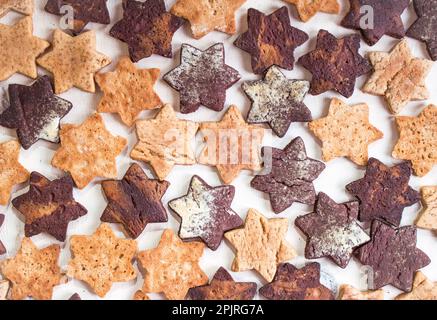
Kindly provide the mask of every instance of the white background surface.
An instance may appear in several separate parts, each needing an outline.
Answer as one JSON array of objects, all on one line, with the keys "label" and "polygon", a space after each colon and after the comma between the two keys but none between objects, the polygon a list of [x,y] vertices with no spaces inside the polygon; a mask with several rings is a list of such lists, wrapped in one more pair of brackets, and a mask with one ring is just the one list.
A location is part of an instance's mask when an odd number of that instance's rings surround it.
[{"label": "white background surface", "polygon": [[[188,43],[204,50],[217,42],[224,42],[226,49],[226,62],[241,72],[242,80],[228,90],[226,109],[231,104],[236,104],[246,117],[250,102],[241,89],[242,81],[261,79],[252,73],[249,55],[234,46],[233,42],[239,34],[247,30],[247,9],[253,7],[268,14],[286,4],[290,10],[291,24],[309,33],[310,40],[296,50],[295,55],[296,59],[315,48],[317,31],[322,28],[340,37],[354,32],[338,25],[348,10],[348,1],[340,0],[343,9],[339,15],[319,14],[307,23],[301,23],[293,6],[279,0],[249,0],[237,13],[237,35],[230,36],[214,31],[200,40],[192,39],[188,23],[178,31],[173,40],[174,59],[168,59],[156,55],[141,61],[137,66],[143,68],[160,68],[163,75],[179,64],[179,50],[182,43]],[[350,104],[369,103],[371,123],[384,132],[384,138],[372,144],[369,150],[370,155],[390,165],[397,163],[390,155],[398,136],[393,117],[387,110],[383,98],[365,94],[359,90],[369,76],[358,78],[354,96],[347,100],[331,91],[319,96],[308,95],[305,102],[312,112],[313,118],[317,119],[327,114],[330,98],[338,97]],[[362,177],[365,169],[341,158],[329,162],[326,169],[315,182],[316,190],[325,192],[339,203],[353,199],[344,189],[345,185]],[[68,235],[93,233],[100,223],[99,218],[105,207],[106,203],[99,184],[94,182],[83,190],[75,190],[75,198],[88,209],[89,214],[69,224]],[[102,71],[113,71],[120,56],[128,54],[127,45],[109,36],[110,27],[122,17],[121,0],[109,0],[108,5],[111,15],[112,25],[89,24],[87,28],[97,31],[97,49],[113,59],[113,63]],[[244,218],[249,208],[255,208],[268,217],[274,217],[267,195],[250,188],[251,172],[242,172],[234,182],[236,193],[232,208]],[[163,198],[164,205],[170,200],[186,193],[191,176],[195,174],[199,175],[211,185],[219,185],[220,181],[214,168],[196,165],[189,167],[176,166],[167,179],[172,184]],[[51,167],[50,162],[57,145],[40,141],[28,150],[21,152],[20,162],[30,171],[37,171],[52,179],[62,176],[62,172]],[[63,122],[80,124],[95,110],[102,93],[88,94],[75,88],[60,96],[74,103],[72,111],[64,118]],[[1,230],[0,237],[8,249],[7,258],[14,255],[24,234],[24,226],[21,215],[10,206],[0,208],[7,218]],[[319,259],[323,270],[333,276],[338,284],[348,283],[362,289],[368,288],[359,263],[354,260],[343,270],[327,259]],[[286,136],[282,139],[268,135],[263,144],[283,148],[294,137],[301,136],[305,141],[309,157],[321,159],[321,150],[319,144],[309,132],[305,124],[292,124]],[[135,129],[124,126],[116,115],[103,114],[107,127],[112,133],[129,139],[129,145],[118,159],[119,179],[123,176],[132,161],[128,156],[136,141]],[[304,239],[294,225],[294,220],[297,216],[313,211],[311,206],[296,204],[278,216],[290,218],[290,226],[287,238],[300,256],[291,262],[300,268],[304,263]],[[201,261],[201,267],[211,278],[220,265],[229,270],[234,254],[227,243],[223,243],[215,253],[207,249]],[[34,15],[35,35],[51,41],[53,30],[58,27],[59,18],[43,11],[46,0],[36,0],[36,11]],[[432,263],[422,271],[430,278],[437,281],[437,237],[427,230],[418,230],[418,246],[430,256]],[[173,214],[169,210],[169,222],[165,224],[149,224],[138,240],[139,250],[155,247],[164,228],[178,229],[179,225]],[[55,288],[53,299],[66,299],[77,291],[83,299],[98,299],[82,282],[72,280]],[[437,68],[434,67],[427,81],[431,95],[429,101],[412,102],[402,111],[402,115],[416,115],[429,103],[437,103]],[[106,299],[131,299],[135,291],[142,286],[141,274],[136,281],[114,284]],[[178,94],[160,79],[155,88],[164,102],[173,104],[177,111],[179,106]],[[203,107],[197,112],[179,117],[197,121],[219,121],[224,113],[217,113]],[[371,48],[362,41],[361,54],[377,50],[388,51],[399,41],[385,36],[378,44]],[[424,178],[413,177],[410,184],[414,187],[437,184],[437,166]],[[408,42],[415,56],[429,59],[424,44],[409,38]],[[311,74],[297,64],[293,71],[283,71],[290,78],[311,80]],[[402,225],[412,224],[420,208],[418,204],[404,210]],[[236,280],[263,282],[255,271],[232,273]],[[39,247],[57,242],[52,237],[42,234],[31,238]],[[17,75],[0,84],[3,89],[10,83],[31,84],[32,79]],[[68,240],[63,246],[60,263],[65,269],[70,257]],[[416,18],[411,5],[404,13],[402,17],[408,28]],[[0,128],[0,142],[16,138],[14,130]],[[11,13],[0,20],[3,24],[13,24],[21,17],[17,14]],[[384,288],[389,299],[400,292],[389,285]],[[25,192],[26,184],[15,188],[13,198]],[[154,116],[155,111],[141,113],[141,119]],[[118,235],[123,236],[118,225],[112,225]],[[175,2],[166,0],[167,9]],[[143,164],[150,177],[152,172]],[[153,298],[163,297],[154,293]]]}]

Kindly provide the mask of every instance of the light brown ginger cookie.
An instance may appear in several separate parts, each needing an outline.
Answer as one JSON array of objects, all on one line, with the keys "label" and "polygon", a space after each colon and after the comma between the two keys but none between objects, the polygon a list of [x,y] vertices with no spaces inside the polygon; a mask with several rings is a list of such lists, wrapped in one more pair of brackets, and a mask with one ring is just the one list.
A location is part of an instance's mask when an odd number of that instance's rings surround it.
[{"label": "light brown ginger cookie", "polygon": [[322,12],[332,14],[340,14],[340,5],[337,0],[283,0],[285,1],[294,5],[295,5],[300,18],[304,22],[306,22],[316,15],[317,12]]},{"label": "light brown ginger cookie", "polygon": [[27,297],[31,297],[36,300],[49,300],[52,298],[53,288],[61,283],[62,276],[58,262],[60,251],[60,245],[52,245],[41,250],[36,247],[30,238],[24,238],[21,243],[21,247],[15,257],[0,262],[0,270],[4,277],[11,282],[10,295],[10,300],[21,300]]},{"label": "light brown ginger cookie", "polygon": [[267,281],[271,282],[274,277],[279,263],[290,260],[296,257],[296,252],[285,239],[288,228],[289,220],[285,218],[280,218],[268,219],[254,209],[250,209],[247,215],[244,228],[233,230],[225,233],[225,237],[232,245],[235,249],[236,255],[232,265],[232,271],[244,271],[254,269]]},{"label": "light brown ginger cookie", "polygon": [[61,128],[60,134],[61,146],[55,154],[52,160],[52,165],[57,168],[70,173],[76,185],[80,189],[84,189],[95,177],[100,177],[112,179],[117,177],[116,158],[123,150],[127,144],[127,140],[119,136],[114,137],[106,128],[101,115],[96,113],[92,115],[80,125],[64,124]]},{"label": "light brown ginger cookie", "polygon": [[175,15],[183,18],[189,20],[194,39],[199,39],[214,30],[220,31],[232,35],[236,33],[236,28],[235,11],[239,9],[247,0],[177,0],[170,12]]},{"label": "light brown ginger cookie", "polygon": [[97,83],[100,87],[104,94],[97,108],[98,112],[118,113],[125,124],[130,127],[134,124],[135,120],[141,111],[155,109],[161,105],[161,101],[158,95],[154,91],[153,87],[159,77],[160,69],[137,69],[128,57],[122,57],[119,62],[114,72],[102,73],[96,74],[95,79]]},{"label": "light brown ginger cookie", "polygon": [[415,275],[413,284],[413,288],[411,292],[398,295],[394,300],[437,300],[437,282],[431,282],[422,272],[418,271]]},{"label": "light brown ginger cookie", "polygon": [[357,289],[350,285],[349,285],[344,284],[340,286],[339,293],[339,300],[384,300],[384,292],[382,289],[378,290],[361,291]]},{"label": "light brown ginger cookie", "polygon": [[154,119],[142,120],[136,122],[136,130],[139,141],[132,151],[131,156],[133,159],[149,163],[156,174],[159,180],[164,180],[172,169],[174,165],[191,165],[196,163],[195,154],[191,147],[191,144],[197,132],[199,126],[197,123],[177,118],[176,114],[171,105],[164,105]]},{"label": "light brown ginger cookie", "polygon": [[142,301],[150,300],[149,296],[142,291],[141,290],[137,290],[134,295],[133,298],[133,300]]},{"label": "light brown ginger cookie", "polygon": [[400,138],[395,146],[392,154],[394,158],[405,160],[411,160],[414,172],[417,176],[422,177],[426,175],[430,171],[437,162],[437,106],[433,105],[428,105],[418,117],[400,116],[396,117],[396,123],[400,134]]},{"label": "light brown ginger cookie", "polygon": [[156,248],[143,251],[138,254],[138,260],[145,272],[144,279],[144,283],[142,291],[145,293],[164,293],[167,298],[171,300],[181,300],[185,298],[190,288],[208,284],[208,277],[201,269],[198,263],[204,251],[205,245],[200,242],[183,242],[171,229],[166,229],[163,233],[160,242]]},{"label": "light brown ginger cookie", "polygon": [[108,224],[101,224],[92,236],[72,236],[70,240],[70,245],[73,259],[68,263],[67,276],[83,281],[89,285],[99,297],[104,297],[110,289],[114,282],[124,282],[132,280],[137,277],[132,261],[137,251],[137,244],[135,240],[117,238]]},{"label": "light brown ginger cookie", "polygon": [[8,296],[10,285],[10,284],[8,280],[0,280],[0,301],[8,300]]},{"label": "light brown ginger cookie", "polygon": [[328,115],[327,117],[309,122],[309,128],[316,137],[322,141],[322,146],[323,160],[327,162],[335,158],[344,156],[347,157],[357,164],[363,166],[367,164],[368,158],[368,145],[377,140],[383,138],[383,133],[369,123],[369,107],[365,104],[361,104],[350,106],[338,99],[334,98],[331,102]]},{"label": "light brown ginger cookie", "polygon": [[37,37],[33,36],[33,22],[31,17],[25,17],[12,26],[0,24],[0,82],[7,79],[17,72],[35,79],[37,76],[37,68],[35,60],[41,54],[50,46],[50,43]]},{"label": "light brown ginger cookie", "polygon": [[241,170],[251,170],[255,171],[261,169],[261,159],[260,155],[261,147],[265,131],[262,127],[254,125],[250,125],[246,123],[241,113],[235,105],[231,105],[220,122],[205,122],[200,125],[200,131],[204,138],[206,145],[202,151],[198,158],[198,163],[206,165],[215,166],[222,180],[226,184],[230,184],[239,174]]},{"label": "light brown ginger cookie", "polygon": [[0,17],[2,17],[7,14],[10,10],[26,15],[31,15],[33,14],[34,6],[34,0],[0,0]]},{"label": "light brown ginger cookie", "polygon": [[423,209],[420,213],[415,223],[417,227],[430,230],[437,231],[437,186],[426,186],[421,188],[421,196],[423,205]]},{"label": "light brown ginger cookie", "polygon": [[426,87],[425,80],[432,67],[433,62],[430,60],[415,58],[412,56],[406,39],[404,39],[395,46],[390,53],[382,52],[370,52],[369,59],[375,70],[363,88],[363,91],[370,94],[384,96],[389,106],[390,111],[394,114],[398,114],[408,102],[415,100],[425,100],[429,98],[429,92]]},{"label": "light brown ginger cookie", "polygon": [[18,141],[12,140],[0,144],[0,205],[7,205],[8,201],[9,201],[13,186],[24,182],[28,180],[30,174],[19,162],[19,155],[21,146]]},{"label": "light brown ginger cookie", "polygon": [[111,63],[110,58],[96,51],[96,36],[94,31],[87,31],[77,36],[73,37],[58,29],[54,31],[52,50],[36,60],[38,64],[52,73],[54,77],[55,93],[60,94],[74,87],[78,88],[91,93],[95,93],[95,87],[94,76],[96,72]]}]

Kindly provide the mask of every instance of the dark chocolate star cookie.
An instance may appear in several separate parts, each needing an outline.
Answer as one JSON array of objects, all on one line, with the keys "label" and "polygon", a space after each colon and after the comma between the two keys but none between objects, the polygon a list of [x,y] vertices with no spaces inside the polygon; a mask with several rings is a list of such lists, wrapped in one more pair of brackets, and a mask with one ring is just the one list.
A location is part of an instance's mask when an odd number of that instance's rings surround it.
[{"label": "dark chocolate star cookie", "polygon": [[347,98],[353,95],[356,81],[357,78],[371,71],[372,68],[368,60],[362,57],[358,51],[360,47],[360,37],[356,35],[351,35],[338,39],[326,30],[320,30],[317,37],[317,44],[315,50],[301,57],[298,62],[311,72],[313,77],[311,83],[310,93],[313,95],[318,95],[329,90],[334,90]]},{"label": "dark chocolate star cookie", "polygon": [[274,148],[263,148],[264,159],[270,159],[271,155],[271,162],[267,160],[264,164],[267,174],[261,175],[257,175],[251,182],[251,186],[258,190],[269,194],[272,208],[275,213],[279,213],[285,210],[295,202],[313,205],[316,199],[316,193],[312,182],[316,179],[325,168],[325,165],[321,162],[307,157],[304,143],[302,138],[298,137],[293,140],[282,150]]},{"label": "dark chocolate star cookie", "polygon": [[371,221],[378,218],[386,221],[396,226],[399,226],[404,208],[412,205],[416,203],[420,200],[420,194],[408,185],[412,171],[410,162],[404,162],[393,167],[388,167],[378,160],[370,157],[364,178],[351,183],[346,186],[347,190],[359,199],[360,207],[359,220],[363,222]]},{"label": "dark chocolate star cookie", "polygon": [[60,120],[71,110],[72,106],[70,102],[60,98],[54,94],[52,85],[48,76],[42,76],[30,86],[14,84],[9,85],[9,106],[0,115],[0,125],[12,129],[17,129],[17,135],[20,142],[24,149],[28,149],[40,139],[55,143],[59,143],[59,130]]},{"label": "dark chocolate star cookie", "polygon": [[257,286],[255,282],[235,282],[230,274],[222,267],[220,267],[215,274],[209,285],[195,287],[190,289],[187,296],[192,300],[252,300],[256,294]]},{"label": "dark chocolate star cookie", "polygon": [[218,43],[203,51],[198,49],[187,44],[182,44],[181,55],[181,64],[163,77],[165,81],[176,90],[180,92],[180,112],[185,114],[195,112],[202,105],[212,110],[217,111],[223,110],[226,97],[226,90],[236,83],[240,78],[238,71],[225,64],[225,57],[224,44]]},{"label": "dark chocolate star cookie", "polygon": [[[7,251],[5,247],[1,241],[0,242],[0,255],[2,255],[6,253]],[[0,228],[4,222],[4,218],[6,217],[2,214],[0,214]]]},{"label": "dark chocolate star cookie", "polygon": [[407,36],[408,36],[426,43],[429,54],[433,61],[437,61],[437,0],[413,0],[414,7],[418,18],[413,25],[409,28],[407,32]]},{"label": "dark chocolate star cookie", "polygon": [[341,23],[342,27],[353,29],[360,30],[366,43],[372,46],[378,42],[384,35],[388,35],[400,39],[405,36],[405,29],[401,19],[401,15],[405,9],[409,6],[410,0],[350,0],[350,10]]},{"label": "dark chocolate star cookie", "polygon": [[366,234],[358,222],[359,203],[356,201],[338,204],[327,195],[323,193],[319,193],[315,207],[315,212],[298,217],[295,221],[296,226],[308,237],[305,253],[306,259],[317,259],[323,257],[329,257],[337,264],[344,269],[349,262],[355,249],[370,240],[369,236]]},{"label": "dark chocolate star cookie", "polygon": [[73,221],[86,214],[87,210],[80,204],[75,201],[73,197],[73,189],[74,183],[72,179],[68,176],[51,181],[40,174],[36,172],[32,172],[30,178],[30,188],[28,192],[12,200],[13,206],[25,217],[25,234],[27,238],[44,232],[49,234],[61,242],[65,241],[69,222]]},{"label": "dark chocolate star cookie", "polygon": [[168,205],[182,220],[179,232],[180,238],[184,240],[194,240],[201,239],[212,250],[216,250],[219,246],[223,238],[224,232],[237,228],[243,225],[243,220],[230,208],[235,192],[235,188],[230,185],[224,185],[216,187],[211,187],[197,175],[192,177],[187,195],[170,201]]},{"label": "dark chocolate star cookie", "polygon": [[102,188],[108,200],[108,204],[101,217],[101,221],[112,223],[121,223],[128,235],[135,239],[142,233],[148,223],[159,223],[168,221],[167,213],[161,201],[162,198],[171,183],[165,181],[161,181],[153,179],[149,179],[142,169],[138,164],[132,164],[126,173],[122,180],[108,180],[102,182]]},{"label": "dark chocolate star cookie", "polygon": [[78,293],[74,293],[69,299],[69,300],[74,301],[78,301],[82,300],[79,294]]},{"label": "dark chocolate star cookie", "polygon": [[379,220],[374,220],[371,229],[371,241],[358,249],[356,253],[358,260],[364,265],[371,266],[371,272],[369,275],[369,289],[375,290],[390,284],[404,291],[412,291],[413,279],[415,271],[428,265],[431,261],[427,255],[422,251],[416,248],[417,234],[416,228],[412,226],[407,226],[399,228],[395,228]]},{"label": "dark chocolate star cookie", "polygon": [[137,62],[144,58],[150,57],[154,53],[168,58],[172,58],[172,39],[174,34],[183,24],[184,20],[166,11],[164,0],[148,0],[145,2],[141,2],[133,0],[123,0],[123,6],[124,12],[123,19],[116,23],[110,31],[110,35],[128,44],[130,57],[133,62]]},{"label": "dark chocolate star cookie", "polygon": [[287,7],[284,6],[268,16],[255,9],[251,8],[248,11],[248,31],[239,36],[234,44],[239,48],[247,52],[251,55],[253,72],[257,74],[262,74],[270,67],[275,65],[288,70],[292,70],[294,66],[294,50],[309,39],[308,35],[304,32],[291,26]]}]

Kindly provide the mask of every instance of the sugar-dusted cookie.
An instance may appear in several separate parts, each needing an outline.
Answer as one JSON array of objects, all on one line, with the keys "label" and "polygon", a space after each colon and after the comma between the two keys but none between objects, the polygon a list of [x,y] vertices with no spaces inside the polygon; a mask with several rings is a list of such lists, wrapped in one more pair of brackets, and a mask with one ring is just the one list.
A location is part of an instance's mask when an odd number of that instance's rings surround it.
[{"label": "sugar-dusted cookie", "polygon": [[384,300],[384,290],[380,289],[381,290],[377,290],[361,291],[359,290],[350,285],[345,285],[345,284],[340,286],[338,299],[341,300]]},{"label": "sugar-dusted cookie", "polygon": [[296,6],[297,11],[301,20],[305,22],[309,21],[311,18],[317,14],[317,12],[322,12],[332,14],[336,14],[340,13],[340,5],[338,0],[313,0],[307,1],[309,0],[284,0],[287,2],[292,4]]}]

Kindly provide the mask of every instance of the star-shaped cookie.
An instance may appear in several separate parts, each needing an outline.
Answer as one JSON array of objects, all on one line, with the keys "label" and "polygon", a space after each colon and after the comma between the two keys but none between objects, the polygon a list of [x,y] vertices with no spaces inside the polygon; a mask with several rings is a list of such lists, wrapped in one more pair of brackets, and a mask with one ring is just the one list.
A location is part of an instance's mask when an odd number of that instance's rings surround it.
[{"label": "star-shaped cookie", "polygon": [[394,114],[398,114],[408,102],[418,100],[425,100],[429,98],[429,92],[426,86],[425,80],[432,67],[433,62],[429,60],[416,58],[412,57],[406,38],[395,46],[390,53],[380,52],[370,52],[369,57],[374,68],[374,72],[363,88],[363,91],[370,94],[384,96],[388,104],[390,111]]},{"label": "star-shaped cookie", "polygon": [[129,236],[135,239],[142,233],[148,223],[159,223],[168,221],[167,213],[161,201],[163,196],[170,184],[169,182],[149,179],[142,169],[138,164],[132,164],[126,173],[122,180],[109,180],[101,182],[102,188],[108,201],[108,204],[101,217],[101,221],[105,222],[122,224],[125,231]]},{"label": "star-shaped cookie", "polygon": [[115,178],[117,174],[115,159],[123,150],[127,144],[126,139],[118,136],[114,136],[106,129],[102,116],[96,113],[85,120],[86,121],[79,125],[66,124],[61,127],[60,135],[61,141],[61,146],[56,152],[52,160],[52,165],[59,169],[70,173],[76,185],[80,189],[84,189],[95,177]]},{"label": "star-shaped cookie", "polygon": [[124,10],[123,19],[116,23],[110,31],[110,35],[128,44],[130,58],[133,62],[137,62],[154,54],[157,54],[168,58],[172,58],[172,39],[174,34],[184,22],[182,19],[166,11],[165,2],[162,0],[148,0],[143,2],[132,0],[123,0],[122,5]]},{"label": "star-shaped cookie", "polygon": [[271,163],[264,163],[264,170],[268,173],[257,175],[251,182],[251,186],[255,189],[269,194],[271,205],[274,212],[279,213],[287,209],[295,202],[311,205],[316,201],[316,193],[314,187],[313,182],[321,173],[325,169],[325,165],[321,162],[307,157],[304,141],[299,136],[290,142],[283,150],[275,148],[263,148],[262,152],[266,158],[271,156]]},{"label": "star-shaped cookie", "polygon": [[36,300],[51,300],[54,287],[60,284],[61,280],[61,271],[58,262],[60,251],[60,245],[52,245],[43,249],[38,249],[32,241],[27,237],[22,240],[21,246],[15,257],[1,261],[0,264],[0,270],[4,277],[11,282],[10,295],[10,300],[21,300],[30,297]]},{"label": "star-shaped cookie", "polygon": [[366,172],[363,178],[349,184],[345,187],[350,193],[357,197],[360,203],[360,207],[359,220],[363,222],[370,222],[376,219],[382,219],[396,226],[399,226],[404,208],[412,205],[416,203],[420,200],[420,194],[408,185],[412,171],[410,163],[406,162],[401,163],[390,168],[375,158],[370,158],[367,165]]},{"label": "star-shaped cookie", "polygon": [[98,112],[118,113],[123,123],[130,127],[134,124],[135,120],[141,111],[155,109],[161,105],[161,100],[154,90],[154,86],[159,77],[160,69],[137,69],[128,57],[122,57],[118,63],[116,70],[112,72],[96,74],[95,79],[97,83],[100,87],[104,94],[97,108]]},{"label": "star-shaped cookie", "polygon": [[191,180],[188,192],[185,196],[172,200],[168,204],[171,209],[181,218],[181,224],[179,232],[180,238],[184,240],[202,240],[212,250],[216,250],[221,243],[225,232],[241,226],[243,222],[239,215],[231,209],[231,204],[235,194],[235,188],[230,185],[224,185],[216,187],[212,187],[209,185],[198,176],[193,176]]},{"label": "star-shaped cookie", "polygon": [[25,15],[32,15],[34,10],[34,0],[0,0],[0,17],[2,17],[7,14],[10,10],[12,10]]},{"label": "star-shaped cookie", "polygon": [[411,27],[407,30],[407,36],[408,36],[426,43],[429,54],[432,60],[437,61],[437,35],[435,31],[437,28],[437,0],[413,0],[414,7],[418,18]]},{"label": "star-shaped cookie", "polygon": [[199,125],[194,122],[178,119],[171,105],[165,105],[159,112],[154,119],[136,121],[136,127],[137,135],[139,140],[130,155],[133,159],[149,163],[159,180],[164,180],[172,169],[174,165],[191,165],[196,163],[194,151],[192,149],[191,144],[198,130]]},{"label": "star-shaped cookie", "polygon": [[37,68],[35,60],[40,55],[50,46],[50,43],[37,37],[33,36],[33,22],[31,17],[25,17],[20,20],[14,25],[10,26],[8,25],[0,24],[0,48],[3,48],[0,51],[0,81],[6,80],[16,73],[20,73],[34,79],[37,77]]},{"label": "star-shaped cookie", "polygon": [[74,37],[71,36],[61,30],[54,30],[52,50],[41,57],[37,59],[38,64],[52,73],[54,77],[55,93],[60,94],[74,87],[78,88],[91,93],[95,93],[95,87],[94,76],[96,72],[111,63],[110,58],[96,51],[96,36],[94,31],[88,31]]},{"label": "star-shaped cookie", "polygon": [[268,123],[274,132],[280,137],[285,136],[292,122],[307,122],[312,120],[311,112],[303,101],[310,87],[310,82],[302,80],[288,80],[278,67],[272,66],[267,72],[263,81],[258,81],[246,82],[241,86],[252,102],[252,106],[247,118],[248,123]]},{"label": "star-shaped cookie", "polygon": [[414,277],[413,288],[411,292],[398,295],[394,300],[437,300],[437,283],[430,281],[421,271],[417,271]]},{"label": "star-shaped cookie", "polygon": [[299,269],[288,263],[280,264],[272,282],[260,288],[259,293],[268,299],[273,300],[334,300],[335,298],[333,293],[326,287],[320,283],[320,265],[315,262],[314,263],[310,263]]},{"label": "star-shaped cookie", "polygon": [[421,188],[421,195],[423,203],[423,209],[420,213],[415,223],[417,227],[425,229],[437,231],[437,186],[426,186]]},{"label": "star-shaped cookie", "polygon": [[184,300],[190,288],[207,284],[208,280],[207,275],[203,272],[198,264],[204,250],[204,244],[199,242],[190,242],[186,243],[179,239],[170,229],[166,229],[163,233],[160,242],[156,248],[143,251],[139,253],[137,258],[140,264],[145,271],[144,279],[144,283],[142,291],[145,293],[163,293],[169,300]]},{"label": "star-shaped cookie", "polygon": [[372,125],[369,121],[369,108],[367,104],[361,104],[350,106],[338,99],[334,98],[331,101],[327,117],[316,120],[309,123],[309,128],[318,139],[322,141],[322,152],[323,160],[327,162],[338,157],[347,157],[357,164],[363,166],[367,165],[368,157],[368,145],[384,137],[383,133]]},{"label": "star-shaped cookie", "polygon": [[[0,256],[6,253],[7,252],[6,248],[2,242],[0,240]],[[0,228],[3,225],[5,217],[3,214],[0,214]]]},{"label": "star-shaped cookie", "polygon": [[398,159],[411,160],[414,172],[417,176],[422,177],[429,173],[437,162],[437,154],[432,150],[437,150],[437,106],[431,105],[425,108],[418,117],[400,116],[396,117],[396,123],[400,134],[400,138],[394,148],[392,155]]},{"label": "star-shaped cookie", "polygon": [[52,14],[60,16],[64,16],[66,12],[62,9],[67,6],[73,9],[72,13],[74,18],[73,23],[73,28],[72,30],[76,33],[80,33],[84,29],[87,24],[91,22],[109,25],[110,23],[110,17],[109,12],[107,6],[107,0],[95,0],[91,1],[83,0],[48,0],[44,8],[44,10]]},{"label": "star-shaped cookie", "polygon": [[293,259],[296,255],[295,251],[285,239],[288,228],[289,220],[285,218],[268,219],[254,209],[249,209],[245,223],[243,228],[230,231],[225,234],[225,238],[230,242],[236,252],[235,258],[232,264],[232,271],[244,271],[254,269],[267,281],[272,281],[277,269],[277,265],[282,262]]},{"label": "star-shaped cookie", "polygon": [[59,97],[54,95],[51,82],[48,76],[41,77],[30,86],[15,84],[11,84],[8,89],[9,95],[9,106],[0,115],[0,125],[9,128],[16,129],[17,135],[20,142],[24,149],[28,149],[40,139],[55,143],[59,143],[59,128],[61,119],[73,108],[72,103]]},{"label": "star-shaped cookie", "polygon": [[9,292],[10,284],[8,280],[0,280],[0,301],[1,301],[9,300],[8,294]]},{"label": "star-shaped cookie", "polygon": [[378,289],[390,284],[403,291],[410,292],[413,288],[413,276],[415,271],[428,265],[431,261],[427,255],[422,251],[416,248],[417,234],[416,228],[412,226],[408,226],[397,228],[391,226],[379,220],[374,220],[371,227],[371,241],[359,248],[356,253],[358,259],[362,264],[371,267],[371,272],[368,277],[368,281],[369,289],[373,290]]},{"label": "star-shaped cookie", "polygon": [[235,13],[247,0],[177,0],[171,9],[171,13],[188,20],[191,25],[192,34],[195,39],[199,39],[214,30],[220,31],[232,35],[236,33],[236,24]]},{"label": "star-shaped cookie", "polygon": [[14,186],[20,184],[28,180],[29,175],[28,171],[19,163],[20,145],[17,141],[12,140],[0,144],[0,174],[1,178],[0,183],[0,205],[7,205],[10,198],[11,193]]},{"label": "star-shaped cookie", "polygon": [[70,245],[72,256],[67,268],[67,276],[83,281],[88,284],[99,297],[104,297],[110,289],[114,282],[126,282],[135,279],[137,276],[132,261],[137,252],[137,244],[135,240],[131,240],[118,238],[107,224],[101,224],[97,230],[91,236],[77,235],[70,237]]},{"label": "star-shaped cookie", "polygon": [[264,136],[264,129],[254,125],[248,125],[245,121],[237,107],[232,104],[220,122],[203,122],[200,126],[200,131],[206,144],[198,158],[198,163],[216,167],[220,177],[225,184],[230,184],[239,174],[241,170],[250,170],[255,171],[261,169],[260,147]]},{"label": "star-shaped cookie", "polygon": [[220,267],[215,274],[210,284],[189,289],[188,295],[191,300],[252,300],[256,294],[257,288],[257,284],[253,282],[235,282],[230,274],[222,267]]},{"label": "star-shaped cookie", "polygon": [[181,64],[163,77],[165,81],[176,90],[180,92],[180,113],[191,113],[197,111],[201,105],[215,111],[219,111],[223,110],[226,97],[226,90],[236,83],[240,78],[238,71],[225,64],[225,53],[223,43],[218,43],[203,51],[198,49],[187,44],[183,44],[181,50]]},{"label": "star-shaped cookie", "polygon": [[349,35],[339,39],[334,36],[325,30],[320,30],[317,37],[317,42],[316,49],[305,55],[300,58],[299,62],[312,73],[312,78],[310,92],[313,95],[318,95],[330,90],[334,90],[348,99],[353,95],[357,78],[371,71],[371,66],[368,60],[364,58],[359,54],[360,42],[360,37],[357,35]]},{"label": "star-shaped cookie", "polygon": [[340,13],[340,6],[337,0],[310,0],[312,1],[304,0],[284,0],[287,2],[292,4],[296,6],[297,11],[301,20],[305,22],[309,21],[311,18],[317,14],[317,12],[322,12],[332,14],[336,14]]},{"label": "star-shaped cookie", "polygon": [[299,29],[295,28],[290,25],[290,19],[287,7],[285,6],[268,15],[266,15],[256,9],[250,8],[248,11],[248,31],[239,36],[234,43],[237,47],[245,51],[251,55],[251,61],[253,72],[257,74],[262,74],[269,68],[274,65],[289,70],[293,69],[295,60],[294,55],[295,49],[305,43],[309,38],[307,34]]},{"label": "star-shaped cookie", "polygon": [[339,289],[339,295],[338,300],[384,300],[384,290],[380,289],[381,290],[377,290],[361,291],[359,290],[350,285],[341,285]]},{"label": "star-shaped cookie", "polygon": [[405,36],[405,29],[401,17],[401,15],[405,9],[409,6],[410,0],[349,0],[350,4],[350,9],[348,13],[341,22],[342,27],[360,30],[365,41],[368,45],[372,46],[378,42],[384,35],[388,35],[400,39]]},{"label": "star-shaped cookie", "polygon": [[365,232],[358,222],[359,202],[355,201],[339,204],[334,201],[327,195],[321,192],[318,196],[314,212],[298,217],[295,221],[295,225],[308,237],[305,252],[305,258],[310,259],[316,259],[324,257],[329,257],[338,265],[342,268],[346,267],[352,257],[353,252],[356,248],[370,240],[369,236]]},{"label": "star-shaped cookie", "polygon": [[49,234],[59,241],[64,242],[66,239],[67,228],[69,223],[79,218],[87,213],[87,209],[75,201],[73,197],[73,188],[74,182],[69,176],[51,181],[42,175],[36,172],[32,172],[30,176],[30,188],[28,192],[12,200],[13,206],[25,217],[25,237],[31,237],[44,232]]}]

